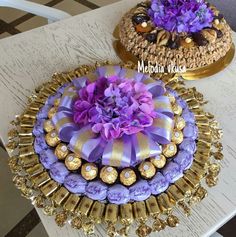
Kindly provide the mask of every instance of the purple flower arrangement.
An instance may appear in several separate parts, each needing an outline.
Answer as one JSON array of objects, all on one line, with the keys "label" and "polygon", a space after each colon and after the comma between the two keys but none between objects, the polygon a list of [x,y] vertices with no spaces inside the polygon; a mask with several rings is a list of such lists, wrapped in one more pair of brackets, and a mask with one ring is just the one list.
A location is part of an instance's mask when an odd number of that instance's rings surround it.
[{"label": "purple flower arrangement", "polygon": [[101,134],[103,138],[107,140],[120,138],[121,136],[125,134],[129,135],[137,133],[152,125],[154,117],[156,119],[156,113],[154,110],[154,104],[152,99],[152,95],[146,88],[145,84],[131,79],[122,79],[117,76],[111,76],[107,78],[102,77],[92,83],[89,83],[83,88],[78,91],[79,96],[76,100],[73,107],[74,111],[74,122],[80,125],[85,125],[90,124],[93,132]]},{"label": "purple flower arrangement", "polygon": [[213,17],[213,13],[211,9],[207,5],[204,0],[152,0],[150,9],[148,11],[149,16],[150,16],[154,23],[157,27],[161,27],[171,32],[181,33],[183,32],[190,33],[199,32],[204,28],[212,26]]}]

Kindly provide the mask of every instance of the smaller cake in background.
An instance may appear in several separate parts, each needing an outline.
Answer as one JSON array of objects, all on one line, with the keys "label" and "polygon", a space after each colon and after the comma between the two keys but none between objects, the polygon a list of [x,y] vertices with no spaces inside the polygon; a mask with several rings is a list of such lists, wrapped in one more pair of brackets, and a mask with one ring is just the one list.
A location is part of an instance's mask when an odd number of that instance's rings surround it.
[{"label": "smaller cake in background", "polygon": [[120,41],[126,50],[135,56],[140,60],[165,67],[172,65],[181,67],[185,67],[192,70],[207,66],[217,61],[221,58],[225,56],[231,47],[232,43],[231,29],[222,14],[213,6],[203,0],[153,0],[140,3],[124,15],[119,25],[119,33]]}]

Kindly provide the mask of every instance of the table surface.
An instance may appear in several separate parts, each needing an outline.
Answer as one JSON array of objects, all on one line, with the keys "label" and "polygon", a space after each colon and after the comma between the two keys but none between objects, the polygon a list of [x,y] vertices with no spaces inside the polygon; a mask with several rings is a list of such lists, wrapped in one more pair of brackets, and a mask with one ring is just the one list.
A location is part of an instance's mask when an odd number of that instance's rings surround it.
[{"label": "table surface", "polygon": [[[120,2],[46,26],[8,38],[0,40],[0,90],[1,112],[0,135],[4,144],[7,140],[7,131],[9,127],[9,122],[13,119],[15,114],[21,113],[27,102],[27,97],[30,96],[33,89],[45,81],[49,79],[54,72],[67,71],[73,69],[82,64],[92,64],[96,61],[109,60],[119,62],[112,46],[113,38],[112,33],[120,18],[130,7],[134,6],[137,0],[125,0]],[[208,236],[213,233],[232,217],[236,214],[236,145],[235,141],[236,135],[236,57],[233,62],[223,71],[214,76],[198,81],[191,81],[186,82],[187,86],[196,86],[199,91],[203,93],[209,102],[206,106],[207,110],[215,115],[222,127],[224,132],[223,142],[225,159],[222,163],[222,170],[219,185],[209,190],[209,196],[193,209],[192,214],[189,218],[185,217],[182,213],[178,213],[181,223],[177,228],[173,229],[168,228],[157,234],[161,237],[168,236],[186,236],[190,237],[197,236]],[[80,232],[74,230],[68,226],[61,228],[57,227],[52,217],[45,217],[39,209],[38,212],[41,219],[50,237],[68,237],[85,236]],[[101,227],[98,228],[98,236],[105,236],[104,229]],[[234,43],[236,44],[236,34],[233,32]]]}]

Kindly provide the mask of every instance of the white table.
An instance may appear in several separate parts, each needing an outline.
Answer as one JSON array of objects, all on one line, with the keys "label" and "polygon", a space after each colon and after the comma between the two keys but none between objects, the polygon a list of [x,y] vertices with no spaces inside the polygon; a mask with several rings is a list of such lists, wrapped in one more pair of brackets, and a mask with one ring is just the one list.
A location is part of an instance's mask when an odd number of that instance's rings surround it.
[{"label": "white table", "polygon": [[[1,140],[5,143],[7,142],[7,131],[9,127],[9,122],[13,119],[15,114],[22,112],[25,106],[28,97],[36,86],[49,79],[54,72],[67,71],[76,68],[79,64],[92,63],[96,61],[109,59],[115,61],[119,61],[113,49],[112,44],[113,39],[112,34],[114,28],[123,14],[138,1],[136,0],[125,0],[115,4],[93,11],[73,17],[69,19],[8,38],[0,40],[0,97],[1,107],[0,114],[1,118],[0,129]],[[210,101],[206,108],[216,116],[224,131],[224,138],[223,142],[225,159],[222,163],[222,170],[218,186],[209,190],[209,196],[200,204],[193,209],[192,214],[189,218],[180,213],[181,224],[175,229],[166,228],[166,230],[151,236],[158,236],[162,237],[167,236],[181,236],[185,237],[208,236],[213,233],[236,214],[236,145],[235,141],[236,135],[236,58],[230,66],[222,72],[205,80],[198,81],[186,82],[187,86],[196,86],[198,90],[204,94],[206,99]],[[70,237],[83,236],[83,234],[67,226],[61,229],[57,227],[52,218],[45,216],[38,210],[41,219],[50,237]],[[106,236],[101,228],[99,228],[100,236]],[[236,33],[232,34],[236,45]]]}]

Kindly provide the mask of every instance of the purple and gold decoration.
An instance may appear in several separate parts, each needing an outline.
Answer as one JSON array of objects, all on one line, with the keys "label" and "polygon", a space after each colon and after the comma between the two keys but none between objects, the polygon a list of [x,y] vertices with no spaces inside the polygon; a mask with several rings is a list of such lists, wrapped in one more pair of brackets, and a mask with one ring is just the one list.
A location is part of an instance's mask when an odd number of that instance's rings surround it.
[{"label": "purple and gold decoration", "polygon": [[[7,147],[10,154],[9,166],[14,174],[13,182],[21,191],[23,196],[30,199],[36,207],[42,208],[47,215],[55,215],[55,220],[60,227],[68,223],[75,229],[82,229],[87,234],[92,234],[95,230],[95,224],[106,223],[109,236],[122,235],[129,235],[129,229],[133,222],[137,222],[139,226],[136,231],[138,236],[146,236],[153,231],[159,231],[168,226],[173,227],[177,225],[180,220],[171,212],[176,205],[188,215],[191,205],[203,199],[207,192],[201,185],[204,179],[209,186],[214,186],[217,182],[220,169],[219,161],[222,157],[222,146],[220,142],[221,132],[211,114],[205,112],[202,107],[204,103],[202,95],[193,88],[186,89],[183,84],[164,75],[160,78],[152,78],[133,69],[134,65],[111,65],[107,63],[100,66],[82,66],[72,72],[57,74],[31,97],[30,103],[24,113],[16,117],[15,126],[9,133],[9,143]],[[145,223],[149,219],[153,219],[152,227]],[[124,226],[118,228],[118,222]]]}]

